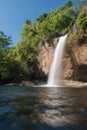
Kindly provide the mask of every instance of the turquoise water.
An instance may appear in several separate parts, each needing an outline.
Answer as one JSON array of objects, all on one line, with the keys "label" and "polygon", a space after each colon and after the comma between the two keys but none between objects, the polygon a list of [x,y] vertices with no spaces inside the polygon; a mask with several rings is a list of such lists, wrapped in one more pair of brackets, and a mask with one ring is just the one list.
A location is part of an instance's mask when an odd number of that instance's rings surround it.
[{"label": "turquoise water", "polygon": [[87,88],[80,88],[58,87],[60,88],[54,87],[37,87],[19,86],[1,86],[0,89],[0,130],[87,130]]}]

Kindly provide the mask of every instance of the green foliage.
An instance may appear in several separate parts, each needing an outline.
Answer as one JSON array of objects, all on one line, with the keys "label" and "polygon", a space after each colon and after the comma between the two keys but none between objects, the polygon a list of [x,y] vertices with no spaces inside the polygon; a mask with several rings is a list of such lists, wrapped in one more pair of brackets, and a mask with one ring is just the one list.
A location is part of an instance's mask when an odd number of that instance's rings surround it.
[{"label": "green foliage", "polygon": [[72,7],[73,6],[73,2],[70,0],[71,1],[67,1],[66,6],[68,7]]},{"label": "green foliage", "polygon": [[4,57],[5,57],[3,61],[4,62],[0,62],[0,77],[1,79],[0,80],[3,81],[4,79],[4,82],[9,82],[9,80],[12,81],[18,81],[16,80],[20,79],[20,76],[22,79],[22,74],[23,70],[20,66],[20,64],[16,61],[12,59],[5,55]]},{"label": "green foliage", "polygon": [[40,23],[44,21],[46,18],[48,14],[44,13],[46,14],[39,15],[41,16],[35,20],[39,22],[40,22]]},{"label": "green foliage", "polygon": [[87,17],[85,12],[81,12],[83,13],[80,13],[77,20],[77,24],[78,28],[83,30],[84,31],[87,27]]},{"label": "green foliage", "polygon": [[79,14],[78,19],[82,19],[87,16],[86,15],[86,14],[87,13],[83,12]]},{"label": "green foliage", "polygon": [[81,27],[85,30],[87,27],[87,17],[85,18],[84,19]]},{"label": "green foliage", "polygon": [[83,9],[83,12],[81,11],[78,16],[76,20],[76,25],[75,23],[76,27],[74,31],[71,30],[71,32],[69,32],[68,43],[72,45],[73,47],[79,45],[86,44],[87,42],[87,31],[86,33],[87,27],[87,16],[85,11]]},{"label": "green foliage", "polygon": [[9,36],[7,37],[2,30],[1,32],[0,30],[0,50],[8,49],[8,47],[11,43],[11,36]]},{"label": "green foliage", "polygon": [[71,27],[75,21],[74,18],[76,10],[76,8],[72,7],[72,2],[70,1],[68,2],[64,5],[64,6],[60,8],[55,11],[51,12],[52,13],[46,14],[46,13],[41,15],[36,21],[36,22],[32,24],[30,23],[31,24],[26,24],[25,22],[25,24],[22,31],[22,38],[25,39],[25,42],[32,45],[32,43],[34,47],[34,45],[38,46],[35,44],[39,44],[40,41],[44,39],[46,41],[50,39],[50,37],[54,37],[58,35],[58,34],[62,34],[67,33],[67,32]]},{"label": "green foliage", "polygon": [[9,48],[9,46],[11,43],[10,36],[7,37],[2,30],[1,32],[0,30],[0,82],[5,82],[3,83],[11,81],[15,81],[23,77],[23,73],[24,73],[23,69],[20,64],[21,63],[16,60],[15,59],[16,55],[15,54],[11,55],[10,55],[11,53],[10,52],[15,49],[11,48],[13,49]]}]

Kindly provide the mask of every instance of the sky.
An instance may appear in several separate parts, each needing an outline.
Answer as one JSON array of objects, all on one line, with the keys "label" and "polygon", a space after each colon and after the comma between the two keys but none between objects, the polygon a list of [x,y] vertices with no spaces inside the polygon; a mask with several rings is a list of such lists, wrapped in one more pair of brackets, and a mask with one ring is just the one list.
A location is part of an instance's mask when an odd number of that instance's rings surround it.
[{"label": "sky", "polygon": [[65,4],[67,0],[0,0],[0,30],[1,30],[8,36],[12,36],[12,41],[13,45],[17,44],[18,42],[19,40],[20,42],[21,36],[21,32],[24,24],[27,18],[28,19],[33,23],[34,23],[37,18],[42,14],[47,13],[49,13],[54,10],[60,7]]}]

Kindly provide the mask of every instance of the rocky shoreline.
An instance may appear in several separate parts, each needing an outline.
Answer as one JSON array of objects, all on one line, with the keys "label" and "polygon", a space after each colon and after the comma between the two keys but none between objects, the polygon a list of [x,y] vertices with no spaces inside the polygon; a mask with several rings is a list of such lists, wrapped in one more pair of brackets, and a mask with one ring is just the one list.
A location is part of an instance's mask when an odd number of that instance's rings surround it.
[{"label": "rocky shoreline", "polygon": [[35,84],[34,82],[25,80],[25,82],[23,79],[23,81],[19,83],[15,82],[16,83],[11,82],[13,83],[0,84],[0,86],[4,86],[2,85],[7,86],[31,86]]},{"label": "rocky shoreline", "polygon": [[[0,86],[27,86],[31,87],[37,85],[43,84],[45,83],[41,81],[41,82],[37,80],[35,81],[30,81],[24,80],[26,81],[23,80],[22,82],[18,83],[12,83],[2,84],[4,85],[1,84]],[[87,82],[76,81],[70,80],[62,80],[61,83],[63,87],[72,87],[70,88],[77,87],[75,88],[80,87],[87,87]],[[50,87],[50,86],[49,85],[49,87]]]},{"label": "rocky shoreline", "polygon": [[70,80],[64,80],[62,81],[63,85],[64,85],[68,87],[87,87],[87,82],[76,81]]}]

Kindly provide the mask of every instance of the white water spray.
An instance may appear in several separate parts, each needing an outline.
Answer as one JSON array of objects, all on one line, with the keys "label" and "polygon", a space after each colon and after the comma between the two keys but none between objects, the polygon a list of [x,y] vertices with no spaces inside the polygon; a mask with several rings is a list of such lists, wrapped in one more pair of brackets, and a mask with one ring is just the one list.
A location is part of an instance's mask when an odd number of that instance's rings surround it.
[{"label": "white water spray", "polygon": [[51,66],[50,73],[49,71],[48,81],[47,85],[50,86],[59,85],[60,83],[62,71],[62,67],[61,66],[63,54],[66,40],[67,36],[67,34],[59,38],[59,41],[55,50],[53,62]]}]

